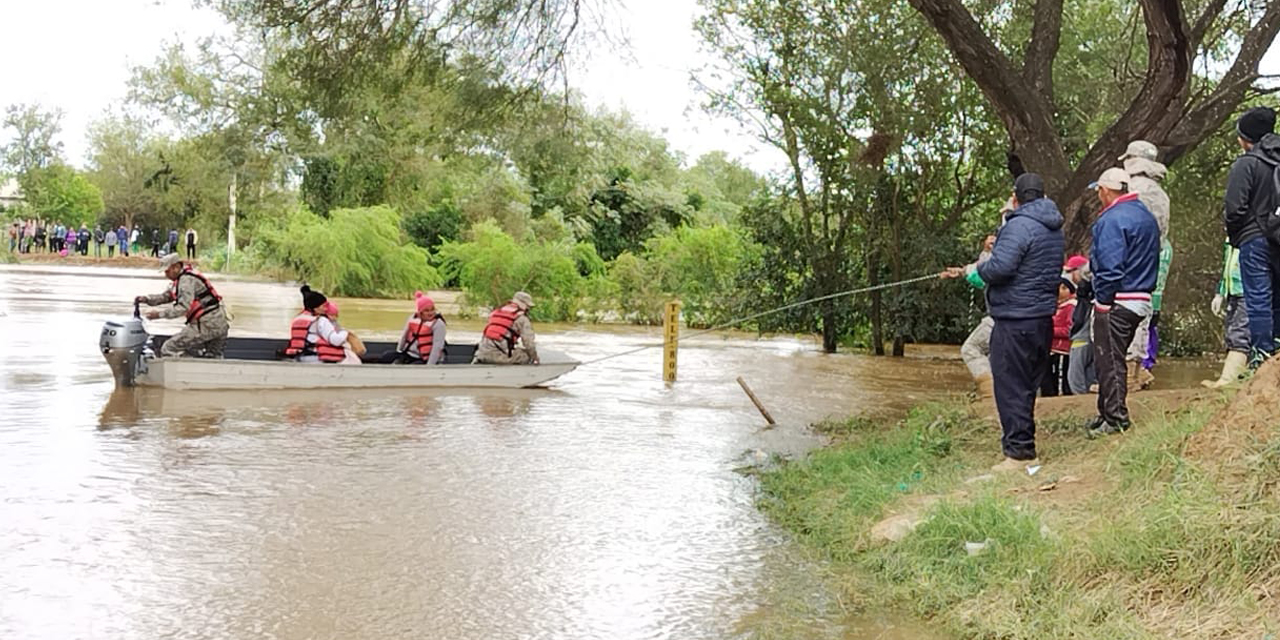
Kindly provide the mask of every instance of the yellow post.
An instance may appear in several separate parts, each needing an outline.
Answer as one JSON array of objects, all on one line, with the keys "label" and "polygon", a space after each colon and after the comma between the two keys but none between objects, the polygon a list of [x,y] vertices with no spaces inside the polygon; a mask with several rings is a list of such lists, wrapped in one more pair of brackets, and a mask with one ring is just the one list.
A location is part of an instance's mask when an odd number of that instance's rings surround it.
[{"label": "yellow post", "polygon": [[675,382],[677,372],[677,356],[680,312],[681,301],[676,300],[668,302],[665,306],[664,321],[664,345],[663,368],[663,379],[667,382]]}]

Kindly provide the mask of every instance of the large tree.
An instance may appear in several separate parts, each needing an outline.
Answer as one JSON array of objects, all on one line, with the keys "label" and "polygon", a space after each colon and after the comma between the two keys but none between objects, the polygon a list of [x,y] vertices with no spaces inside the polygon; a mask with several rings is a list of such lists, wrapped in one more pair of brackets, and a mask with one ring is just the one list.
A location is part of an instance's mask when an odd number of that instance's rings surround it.
[{"label": "large tree", "polygon": [[[1260,85],[1259,63],[1280,30],[1280,3],[1240,0],[1139,0],[1136,4],[1112,0],[1039,0],[1009,5],[1013,12],[982,9],[981,20],[975,14],[976,4],[962,0],[908,0],[938,34],[990,103],[1027,168],[1043,175],[1050,193],[1065,205],[1069,236],[1076,246],[1084,244],[1088,223],[1086,217],[1086,185],[1115,161],[1129,141],[1143,138],[1160,146],[1164,160],[1170,164],[1219,129],[1243,101],[1275,89]],[[1070,72],[1069,64],[1095,52],[1080,32],[1115,34],[1123,47],[1111,51],[1113,76],[1076,77],[1084,86],[1064,87],[1055,82],[1055,73]],[[1110,116],[1110,122],[1094,137],[1081,145],[1070,139],[1081,131],[1068,121],[1075,107]],[[1146,34],[1129,27],[1128,17],[1140,19]],[[1145,43],[1145,61],[1129,59]],[[1111,84],[1121,85],[1119,91],[1108,91]]]},{"label": "large tree", "polygon": [[[966,216],[986,201],[992,214],[997,209],[989,171],[996,149],[991,124],[973,88],[939,59],[941,47],[911,10],[892,0],[703,0],[708,11],[697,27],[725,65],[703,74],[712,107],[751,124],[762,140],[780,150],[789,170],[779,188],[783,196],[766,208],[749,207],[746,220],[766,249],[762,282],[769,282],[770,301],[780,303],[837,293],[860,284],[909,278],[930,260],[956,259],[948,253]],[[872,320],[874,349],[882,353],[882,297],[873,294],[869,309],[862,300],[826,301],[816,308],[827,352],[855,325],[856,312],[863,309]],[[898,299],[892,305],[895,353],[900,354],[911,327]],[[985,226],[995,228],[994,214]]]},{"label": "large tree", "polygon": [[33,170],[50,166],[60,161],[63,144],[55,139],[61,130],[62,111],[58,110],[45,110],[34,104],[15,104],[7,107],[3,123],[4,128],[10,130],[11,140],[0,151],[0,165],[24,178]]},{"label": "large tree", "polygon": [[101,190],[107,216],[114,223],[120,223],[129,228],[143,222],[153,226],[159,222],[156,218],[160,208],[160,197],[173,183],[171,167],[163,160],[161,143],[149,135],[148,128],[144,123],[128,118],[109,117],[93,124],[89,132],[91,151],[92,178]]}]

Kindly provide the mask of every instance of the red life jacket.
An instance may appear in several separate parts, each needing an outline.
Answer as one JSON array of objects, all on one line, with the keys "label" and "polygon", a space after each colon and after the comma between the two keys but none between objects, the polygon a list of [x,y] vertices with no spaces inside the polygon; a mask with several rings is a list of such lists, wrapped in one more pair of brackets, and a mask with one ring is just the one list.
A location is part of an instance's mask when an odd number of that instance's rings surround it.
[{"label": "red life jacket", "polygon": [[509,353],[515,342],[520,336],[514,325],[517,319],[527,313],[513,302],[511,302],[493,311],[483,332],[484,337],[493,340],[505,340]]},{"label": "red life jacket", "polygon": [[321,362],[331,363],[342,362],[345,358],[345,350],[340,346],[331,345],[324,337],[317,334],[317,343],[311,344],[307,339],[312,327],[319,317],[304,309],[291,323],[289,343],[284,352],[286,356],[295,357],[310,355],[316,355]]},{"label": "red life jacket", "polygon": [[197,278],[204,287],[204,291],[197,291],[186,312],[186,320],[188,324],[199,319],[206,313],[220,306],[221,297],[213,287],[207,278],[187,265],[172,284],[170,294],[172,299],[176,301],[178,297],[178,285],[182,277],[188,276]]},{"label": "red life jacket", "polygon": [[[424,361],[428,360],[433,348],[434,340],[433,324],[435,320],[429,323],[425,323],[415,314],[409,321],[405,335],[405,354],[409,349],[409,345],[416,343],[419,358]],[[437,314],[436,319],[445,323],[444,316]]]}]

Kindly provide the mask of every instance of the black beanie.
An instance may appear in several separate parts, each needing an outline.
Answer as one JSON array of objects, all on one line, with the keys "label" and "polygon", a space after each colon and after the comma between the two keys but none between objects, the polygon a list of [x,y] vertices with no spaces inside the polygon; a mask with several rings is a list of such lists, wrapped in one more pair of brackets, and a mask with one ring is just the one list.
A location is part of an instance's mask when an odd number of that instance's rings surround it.
[{"label": "black beanie", "polygon": [[301,287],[301,291],[303,298],[304,308],[308,310],[313,310],[322,306],[327,302],[327,298],[321,293],[317,291],[313,291],[309,286],[305,285]]},{"label": "black beanie", "polygon": [[1265,107],[1255,107],[1245,112],[1237,122],[1237,132],[1239,136],[1249,142],[1256,143],[1267,134],[1273,133],[1277,114],[1272,109]]},{"label": "black beanie", "polygon": [[1019,204],[1024,204],[1040,198],[1044,197],[1044,183],[1042,179],[1038,174],[1032,173],[1024,173],[1015,180],[1015,186],[1014,190],[1016,199]]}]

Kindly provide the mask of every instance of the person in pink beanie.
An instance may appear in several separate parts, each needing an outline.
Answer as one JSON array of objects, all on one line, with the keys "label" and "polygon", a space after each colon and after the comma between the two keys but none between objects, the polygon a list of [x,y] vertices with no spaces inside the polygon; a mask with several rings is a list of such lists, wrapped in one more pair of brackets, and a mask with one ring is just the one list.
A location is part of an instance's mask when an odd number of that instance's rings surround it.
[{"label": "person in pink beanie", "polygon": [[437,313],[433,300],[421,291],[414,293],[416,311],[409,318],[398,342],[396,351],[383,354],[382,363],[413,364],[443,364],[445,355],[446,339],[446,323],[444,317]]}]

